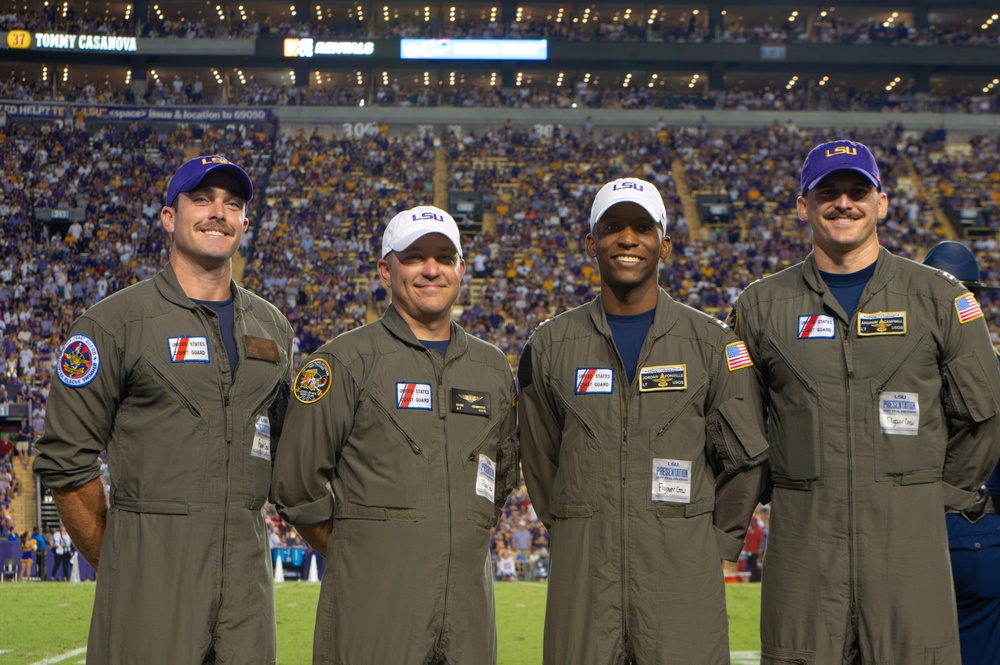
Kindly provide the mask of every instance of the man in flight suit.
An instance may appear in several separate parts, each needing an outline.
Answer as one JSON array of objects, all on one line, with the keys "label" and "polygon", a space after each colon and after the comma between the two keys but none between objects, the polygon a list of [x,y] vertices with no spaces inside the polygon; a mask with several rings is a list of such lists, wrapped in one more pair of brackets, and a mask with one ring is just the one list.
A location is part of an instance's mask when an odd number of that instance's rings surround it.
[{"label": "man in flight suit", "polygon": [[720,665],[730,662],[722,559],[736,561],[757,500],[766,452],[759,398],[747,350],[724,323],[672,300],[657,284],[660,261],[668,258],[671,247],[662,197],[650,182],[626,177],[604,185],[594,200],[585,248],[600,270],[602,292],[595,300],[544,323],[532,334],[519,362],[519,418],[524,472],[533,506],[552,536],[543,661],[546,665],[693,664]]},{"label": "man in flight suit", "polygon": [[[978,491],[976,501],[971,508],[961,511],[948,511],[947,522],[953,579],[955,587],[961,646],[962,660],[965,664],[992,663],[1000,656],[1000,513],[1000,465],[996,465],[985,486]],[[932,248],[922,262],[926,265],[945,271],[957,279],[977,297],[984,291],[996,291],[1000,288],[982,285],[979,264],[969,248],[960,242],[944,241]]]},{"label": "man in flight suit", "polygon": [[763,578],[761,623],[762,665],[794,663],[888,665],[961,665],[943,510],[967,508],[1000,454],[999,374],[981,310],[972,295],[953,277],[897,256],[879,246],[875,227],[889,210],[875,158],[864,144],[839,139],[814,148],[804,160],[797,214],[812,229],[813,249],[804,262],[748,286],[735,306],[736,333],[746,342],[762,387],[767,417],[772,494],[770,532]]},{"label": "man in flight suit", "polygon": [[272,499],[279,511],[328,562],[322,583],[314,638],[313,663],[337,665],[492,664],[498,659],[489,539],[504,502],[518,480],[512,370],[501,350],[468,334],[450,319],[465,267],[457,224],[447,212],[431,206],[420,206],[395,215],[384,232],[378,271],[392,298],[381,320],[336,337],[309,357],[295,379],[289,412],[274,470]]},{"label": "man in flight suit", "polygon": [[[106,665],[145,663],[273,664],[276,660],[273,585],[262,507],[267,499],[271,467],[271,428],[278,429],[291,378],[292,327],[276,308],[233,283],[231,260],[247,228],[246,207],[254,192],[249,176],[233,163],[215,155],[195,158],[181,166],[170,181],[160,223],[172,239],[168,265],[153,278],[127,288],[91,307],[73,326],[60,356],[34,470],[53,491],[60,516],[78,550],[99,573],[86,661]],[[109,509],[101,477],[100,452],[106,451],[111,480]]]}]

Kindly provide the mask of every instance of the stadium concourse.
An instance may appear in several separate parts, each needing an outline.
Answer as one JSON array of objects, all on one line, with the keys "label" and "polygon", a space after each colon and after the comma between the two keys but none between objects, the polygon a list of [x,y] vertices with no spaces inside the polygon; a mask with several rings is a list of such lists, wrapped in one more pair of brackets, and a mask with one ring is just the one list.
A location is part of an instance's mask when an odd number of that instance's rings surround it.
[{"label": "stadium concourse", "polygon": [[[482,224],[462,236],[470,267],[455,315],[467,330],[500,346],[514,364],[530,331],[550,316],[592,298],[598,285],[595,265],[582,252],[589,205],[600,183],[630,174],[655,181],[664,194],[675,252],[661,269],[660,282],[676,299],[724,318],[738,292],[752,281],[799,261],[811,244],[794,208],[800,162],[809,147],[832,136],[849,136],[872,146],[881,165],[891,210],[880,231],[881,242],[903,256],[920,259],[931,246],[956,234],[945,210],[976,210],[980,235],[973,242],[987,283],[1000,284],[1000,256],[995,238],[1000,221],[1000,143],[997,136],[978,135],[946,142],[938,132],[911,132],[892,122],[877,130],[811,130],[780,122],[757,128],[717,129],[703,122],[687,126],[658,125],[640,131],[584,126],[546,131],[510,123],[435,136],[426,128],[373,126],[349,138],[340,126],[280,129],[273,123],[227,126],[71,122],[9,117],[0,131],[4,191],[0,206],[0,303],[6,401],[31,403],[34,416],[20,437],[37,437],[53,375],[53,358],[74,318],[106,295],[149,276],[165,262],[167,246],[157,222],[166,178],[186,156],[219,153],[246,167],[263,194],[250,205],[251,229],[237,267],[241,282],[284,310],[296,330],[296,363],[329,338],[379,316],[387,297],[376,276],[373,244],[395,212],[424,202],[447,206],[449,192],[472,195],[482,203]],[[547,574],[548,535],[535,517],[523,486],[512,497],[493,537],[493,554],[506,570],[514,559],[513,579],[540,579]],[[33,527],[34,487],[13,498],[9,487],[0,487],[4,537]],[[699,196],[724,203],[732,213],[727,221],[700,218]],[[297,547],[301,543],[270,511],[274,547]],[[44,209],[83,209],[82,219],[64,223],[38,222]],[[1000,326],[1000,302],[994,299],[983,306],[995,339]],[[23,482],[31,472],[11,451],[3,460]]]}]

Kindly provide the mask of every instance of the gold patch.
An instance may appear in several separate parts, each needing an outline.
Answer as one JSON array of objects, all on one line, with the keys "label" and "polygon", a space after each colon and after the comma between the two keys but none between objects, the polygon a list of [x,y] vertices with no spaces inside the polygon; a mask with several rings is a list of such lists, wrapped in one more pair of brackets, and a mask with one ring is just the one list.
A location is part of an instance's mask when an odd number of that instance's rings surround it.
[{"label": "gold patch", "polygon": [[857,332],[858,336],[899,335],[905,335],[907,332],[906,311],[886,312],[858,313],[858,327]]},{"label": "gold patch", "polygon": [[685,364],[671,365],[646,367],[640,368],[640,392],[674,391],[687,389],[688,384]]},{"label": "gold patch", "polygon": [[318,358],[309,361],[302,367],[296,377],[293,391],[297,400],[305,404],[315,403],[325,396],[330,389],[332,372],[330,366],[325,360]]}]

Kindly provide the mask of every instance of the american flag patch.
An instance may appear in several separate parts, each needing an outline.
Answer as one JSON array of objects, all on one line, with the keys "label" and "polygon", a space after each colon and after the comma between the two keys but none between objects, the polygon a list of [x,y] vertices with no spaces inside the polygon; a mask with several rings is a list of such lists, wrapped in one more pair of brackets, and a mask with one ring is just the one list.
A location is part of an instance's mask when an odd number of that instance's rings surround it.
[{"label": "american flag patch", "polygon": [[955,298],[955,305],[960,323],[964,324],[977,318],[983,317],[983,313],[978,303],[972,294],[968,293]]},{"label": "american flag patch", "polygon": [[209,344],[206,337],[200,336],[198,337],[172,337],[168,338],[168,347],[171,363],[194,362],[206,363],[210,362]]},{"label": "american flag patch", "polygon": [[741,368],[752,366],[753,364],[746,347],[742,341],[737,341],[727,345],[725,350],[727,363],[729,371],[734,371]]}]

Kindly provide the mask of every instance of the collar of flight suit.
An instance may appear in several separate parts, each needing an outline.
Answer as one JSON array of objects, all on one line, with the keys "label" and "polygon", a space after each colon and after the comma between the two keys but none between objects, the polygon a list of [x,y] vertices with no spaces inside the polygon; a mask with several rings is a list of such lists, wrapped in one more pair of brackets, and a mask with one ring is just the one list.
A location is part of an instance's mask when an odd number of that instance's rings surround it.
[{"label": "collar of flight suit", "polygon": [[[665,335],[673,326],[677,320],[676,303],[663,288],[658,287],[658,297],[653,321],[648,332],[654,339]],[[599,294],[588,306],[591,319],[596,329],[607,338],[613,339],[611,330],[606,318],[606,311],[603,305],[603,297]]]},{"label": "collar of flight suit", "polygon": [[[411,346],[423,350],[427,350],[414,334],[407,323],[398,312],[391,301],[380,321],[390,334],[401,341]],[[463,355],[468,347],[468,342],[465,331],[453,319],[450,323],[451,335],[447,353],[448,357]]]},{"label": "collar of flight suit", "polygon": [[[884,288],[895,276],[897,272],[897,257],[890,252],[884,247],[880,247],[874,273],[865,287],[859,300],[859,307],[868,300],[870,296]],[[801,273],[804,281],[809,288],[822,297],[825,303],[834,310],[843,314],[846,321],[850,321],[853,313],[848,313],[844,311],[823,280],[815,260],[814,252],[810,252],[801,265]]]},{"label": "collar of flight suit", "polygon": [[[194,310],[198,307],[183,290],[178,281],[172,265],[168,262],[164,268],[153,277],[153,282],[162,297],[172,303],[185,309]],[[234,309],[239,310],[246,310],[250,304],[249,295],[236,285],[234,281],[230,280],[230,291],[234,299]]]}]

